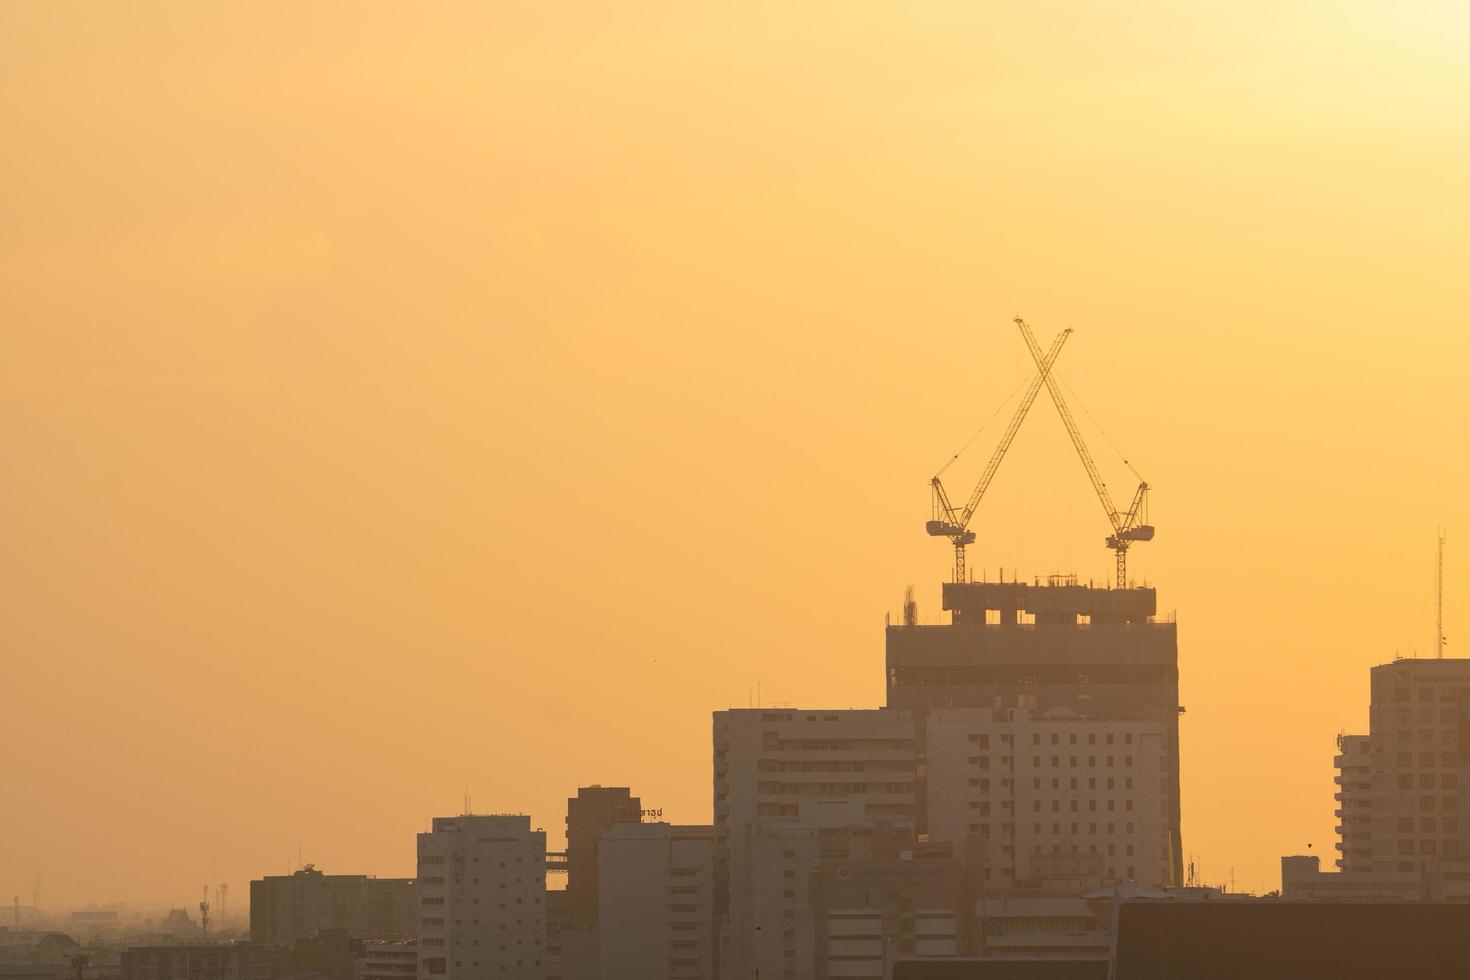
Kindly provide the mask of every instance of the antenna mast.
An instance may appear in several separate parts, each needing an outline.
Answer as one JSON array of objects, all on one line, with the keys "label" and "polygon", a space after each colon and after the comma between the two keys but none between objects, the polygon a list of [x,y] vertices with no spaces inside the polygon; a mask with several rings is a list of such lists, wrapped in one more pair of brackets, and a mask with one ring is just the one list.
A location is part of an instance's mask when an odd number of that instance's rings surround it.
[{"label": "antenna mast", "polygon": [[1445,535],[1441,532],[1438,537],[1438,546],[1436,566],[1436,656],[1438,660],[1443,658],[1445,639],[1443,624],[1443,564]]}]

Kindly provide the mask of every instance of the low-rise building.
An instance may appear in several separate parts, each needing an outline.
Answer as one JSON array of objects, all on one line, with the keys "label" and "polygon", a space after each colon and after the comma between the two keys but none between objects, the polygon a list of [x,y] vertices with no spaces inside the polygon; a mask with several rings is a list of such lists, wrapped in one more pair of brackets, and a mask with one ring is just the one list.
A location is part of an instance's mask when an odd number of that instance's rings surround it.
[{"label": "low-rise building", "polygon": [[356,952],[354,963],[353,980],[414,980],[417,973],[417,944],[413,942],[364,941]]},{"label": "low-rise building", "polygon": [[193,944],[135,947],[121,953],[120,980],[270,980],[290,972],[289,951],[283,947],[241,943],[233,944]]},{"label": "low-rise building", "polygon": [[288,945],[302,939],[310,939],[323,930],[343,930],[352,938],[407,941],[415,938],[415,914],[414,879],[378,878],[368,875],[327,875],[310,863],[291,875],[269,876],[250,882],[250,938],[253,943]]}]

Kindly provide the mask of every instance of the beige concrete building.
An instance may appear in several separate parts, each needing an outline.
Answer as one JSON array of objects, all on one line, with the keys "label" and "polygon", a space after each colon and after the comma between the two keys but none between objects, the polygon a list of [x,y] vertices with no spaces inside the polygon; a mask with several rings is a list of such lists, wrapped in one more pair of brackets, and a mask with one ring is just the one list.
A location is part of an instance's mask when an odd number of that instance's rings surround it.
[{"label": "beige concrete building", "polygon": [[[1113,877],[1177,885],[1183,878],[1179,788],[1177,627],[1157,616],[1155,591],[1150,588],[1104,589],[1059,578],[1046,584],[965,582],[943,585],[943,608],[952,614],[948,625],[890,624],[886,638],[888,706],[912,711],[918,722],[917,829],[933,841],[965,831],[989,834],[996,852],[989,862],[993,884],[1027,877],[1025,856],[1097,847]],[[951,744],[933,745],[935,712],[980,708],[992,712],[989,732],[976,716],[950,726],[972,726],[960,736],[995,739],[987,751],[969,751]],[[1005,727],[1023,717],[1032,725],[1053,724],[1020,734]]]},{"label": "beige concrete building", "polygon": [[1152,887],[1172,882],[1168,736],[1163,722],[1140,719],[1101,719],[1078,715],[1069,708],[1053,707],[1042,716],[1027,708],[937,708],[927,714],[927,790],[928,840],[964,844],[985,888],[1040,887],[1057,874],[1057,856],[1090,855],[1097,859],[1081,885],[1092,888],[1105,881],[1134,881]]},{"label": "beige concrete building", "polygon": [[1470,856],[1467,840],[1470,824],[1461,820],[1460,789],[1470,772],[1470,659],[1436,659],[1432,660],[1398,660],[1371,668],[1370,745],[1370,783],[1371,869],[1375,871],[1419,871],[1438,861]]},{"label": "beige concrete building", "polygon": [[1334,863],[1340,870],[1348,872],[1366,872],[1372,869],[1373,796],[1371,754],[1371,738],[1363,735],[1338,735],[1334,764],[1338,772],[1334,778],[1337,790],[1334,795],[1337,805],[1333,813],[1338,820],[1336,830],[1339,838],[1335,845],[1338,855]]},{"label": "beige concrete building", "polygon": [[435,818],[430,832],[418,834],[419,931],[418,980],[482,980],[491,977],[513,980],[543,980],[545,973],[546,914],[545,910],[546,846],[544,831],[532,828],[529,817],[522,815],[467,815]]},{"label": "beige concrete building", "polygon": [[856,828],[844,839],[833,839],[812,873],[812,898],[815,932],[815,975],[819,978],[885,978],[897,957],[953,957],[963,953],[967,945],[969,892],[962,863],[954,858],[952,848],[918,846],[910,834],[900,835],[883,828]]}]

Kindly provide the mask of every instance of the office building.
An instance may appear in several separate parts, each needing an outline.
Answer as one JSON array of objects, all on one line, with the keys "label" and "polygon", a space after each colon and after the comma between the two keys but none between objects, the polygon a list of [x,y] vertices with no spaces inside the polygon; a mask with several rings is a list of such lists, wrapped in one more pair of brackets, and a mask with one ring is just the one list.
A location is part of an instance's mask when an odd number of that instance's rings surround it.
[{"label": "office building", "polygon": [[415,904],[413,879],[379,878],[366,875],[326,875],[310,863],[289,876],[268,876],[250,883],[250,939],[256,944],[289,945],[299,940],[314,938],[321,930],[343,930],[354,938],[403,941],[415,938]]},{"label": "office building", "polygon": [[1333,758],[1337,773],[1333,780],[1338,788],[1335,794],[1338,840],[1335,845],[1338,853],[1335,863],[1341,871],[1353,873],[1370,872],[1373,867],[1372,839],[1373,835],[1373,800],[1371,740],[1368,736],[1340,734],[1337,739],[1337,755]]},{"label": "office building", "polygon": [[631,794],[629,787],[605,787],[594,785],[579,788],[576,796],[568,799],[566,821],[566,858],[567,876],[566,895],[567,927],[573,929],[591,929],[597,926],[598,893],[598,842],[608,829],[618,824],[640,822],[642,817],[641,800]]},{"label": "office building", "polygon": [[417,973],[417,946],[415,942],[387,941],[363,941],[355,951],[353,980],[415,980]]},{"label": "office building", "polygon": [[[1112,881],[1126,880],[1159,887],[1172,883],[1168,775],[1170,762],[1167,725],[1147,718],[1098,719],[1055,705],[1043,715],[1031,708],[934,708],[926,718],[928,839],[962,844],[977,867],[984,887],[992,889],[1060,887],[1059,877],[1077,877],[1079,893]],[[1066,869],[1072,855],[1093,856],[1089,868]]]},{"label": "office building", "polygon": [[705,980],[714,976],[714,903],[713,886],[714,834],[711,826],[683,826],[664,823],[622,823],[608,829],[601,838],[599,850],[599,879],[598,968],[601,980],[685,980]]},{"label": "office building", "polygon": [[887,824],[849,829],[848,834],[826,834],[822,858],[810,874],[815,931],[815,977],[820,978],[885,978],[890,964],[900,956],[955,958],[966,950],[969,930],[968,889],[965,867],[948,846],[917,845],[911,833],[896,833]]},{"label": "office building", "polygon": [[421,980],[479,980],[488,976],[510,980],[543,980],[546,932],[545,891],[546,842],[544,830],[533,829],[527,815],[468,815],[434,818],[430,832],[418,834],[419,929],[418,948],[418,975]]},{"label": "office building", "polygon": [[822,856],[821,832],[881,821],[912,831],[915,802],[914,720],[910,712],[884,709],[858,709],[818,711],[786,709],[737,709],[715,712],[713,720],[714,766],[715,893],[721,975],[726,978],[758,976],[780,980],[805,980],[813,975],[815,957],[809,881],[812,868]]}]

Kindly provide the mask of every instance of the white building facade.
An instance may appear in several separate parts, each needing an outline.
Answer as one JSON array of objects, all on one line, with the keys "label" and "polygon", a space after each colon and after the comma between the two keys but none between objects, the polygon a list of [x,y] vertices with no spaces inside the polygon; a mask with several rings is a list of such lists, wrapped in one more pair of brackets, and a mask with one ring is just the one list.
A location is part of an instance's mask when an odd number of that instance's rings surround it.
[{"label": "white building facade", "polygon": [[431,832],[418,834],[418,901],[419,907],[418,980],[544,980],[546,913],[545,905],[546,847],[544,831],[532,828],[528,815],[467,815],[433,819]]},{"label": "white building facade", "polygon": [[1085,856],[1102,881],[1133,881],[1150,887],[1168,884],[1173,860],[1166,793],[1168,761],[1164,724],[1144,719],[1094,719],[1056,708],[1040,716],[1026,709],[937,708],[927,716],[927,839],[964,845],[971,862],[983,867],[981,885],[990,890],[1038,883],[1053,875],[1059,858]]}]

